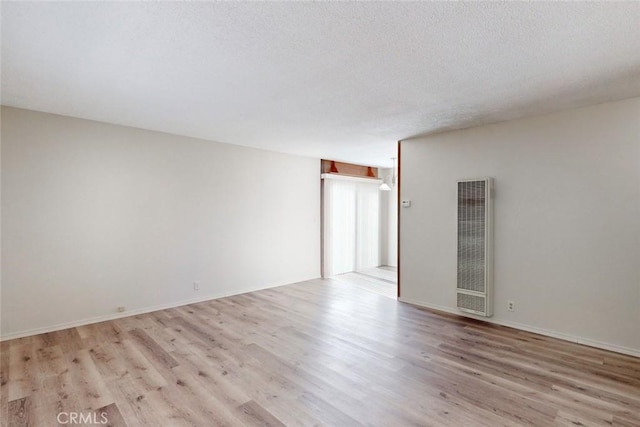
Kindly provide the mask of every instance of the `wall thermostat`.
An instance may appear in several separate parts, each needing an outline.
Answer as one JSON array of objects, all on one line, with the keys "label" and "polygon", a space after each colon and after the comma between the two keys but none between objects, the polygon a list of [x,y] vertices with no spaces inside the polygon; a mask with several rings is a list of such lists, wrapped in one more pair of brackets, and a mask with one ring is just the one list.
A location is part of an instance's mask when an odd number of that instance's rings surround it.
[{"label": "wall thermostat", "polygon": [[411,205],[411,200],[402,200],[401,202],[401,206],[404,208],[409,208]]}]

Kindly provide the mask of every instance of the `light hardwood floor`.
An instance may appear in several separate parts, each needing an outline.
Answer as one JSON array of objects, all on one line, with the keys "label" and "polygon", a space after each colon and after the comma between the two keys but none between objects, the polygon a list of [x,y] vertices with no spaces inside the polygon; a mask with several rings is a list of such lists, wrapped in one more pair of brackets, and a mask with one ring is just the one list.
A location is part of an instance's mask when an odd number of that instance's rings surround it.
[{"label": "light hardwood floor", "polygon": [[331,280],[317,280],[2,343],[0,416],[3,425],[52,426],[60,412],[105,413],[111,425],[143,426],[280,425],[376,426],[433,425],[463,426],[568,425],[640,426],[640,359],[422,309]]},{"label": "light hardwood floor", "polygon": [[397,298],[397,268],[384,266],[382,267],[370,268],[364,270],[337,275],[331,278],[336,282],[343,283],[349,286],[355,286],[367,291],[376,293],[380,295],[395,299]]}]

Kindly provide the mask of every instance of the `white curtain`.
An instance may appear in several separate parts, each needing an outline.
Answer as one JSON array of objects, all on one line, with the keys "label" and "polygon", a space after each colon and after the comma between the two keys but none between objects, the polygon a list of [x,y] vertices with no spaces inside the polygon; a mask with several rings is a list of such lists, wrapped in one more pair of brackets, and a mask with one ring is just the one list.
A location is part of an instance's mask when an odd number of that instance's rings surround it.
[{"label": "white curtain", "polygon": [[339,177],[341,178],[324,179],[324,277],[379,266],[379,219],[379,183],[375,182],[371,183]]},{"label": "white curtain", "polygon": [[356,218],[356,261],[355,270],[361,270],[379,266],[379,254],[380,226],[379,219],[380,207],[379,184],[358,184],[356,189],[357,195]]}]

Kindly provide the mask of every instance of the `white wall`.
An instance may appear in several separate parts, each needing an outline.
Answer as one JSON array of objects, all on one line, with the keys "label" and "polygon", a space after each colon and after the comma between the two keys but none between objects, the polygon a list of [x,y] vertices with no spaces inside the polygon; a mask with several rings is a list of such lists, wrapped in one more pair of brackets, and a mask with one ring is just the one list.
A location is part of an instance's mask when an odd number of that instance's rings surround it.
[{"label": "white wall", "polygon": [[395,185],[391,186],[391,191],[387,192],[389,202],[387,207],[388,211],[388,231],[387,238],[388,236],[387,249],[387,257],[385,265],[390,266],[397,267],[398,227],[398,185],[396,181]]},{"label": "white wall", "polygon": [[[294,156],[60,116],[10,108],[2,108],[2,338],[115,316],[118,306],[125,306],[130,313],[316,278],[320,276],[320,195],[319,160]],[[193,291],[193,281],[200,281],[200,291]]]},{"label": "white wall", "polygon": [[[455,312],[456,254],[456,179],[491,176],[495,179],[495,322],[549,334],[588,344],[640,355],[640,97],[538,117],[434,135],[402,142],[402,199],[412,199],[412,207],[401,211],[402,300]],[[506,300],[515,300],[516,312],[506,311]]]}]

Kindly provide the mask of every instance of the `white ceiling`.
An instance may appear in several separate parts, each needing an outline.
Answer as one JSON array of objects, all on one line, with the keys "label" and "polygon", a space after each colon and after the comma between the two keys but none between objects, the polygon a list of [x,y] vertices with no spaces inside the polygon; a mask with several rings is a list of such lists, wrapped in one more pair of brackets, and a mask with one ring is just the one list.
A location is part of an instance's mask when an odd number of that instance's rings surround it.
[{"label": "white ceiling", "polygon": [[395,154],[397,140],[426,133],[459,128],[640,95],[640,2],[610,3],[517,3],[462,2],[396,3],[391,2],[291,3],[102,3],[98,2],[30,3],[2,2],[2,104],[303,155],[385,166]]}]

